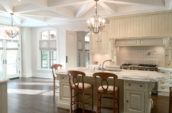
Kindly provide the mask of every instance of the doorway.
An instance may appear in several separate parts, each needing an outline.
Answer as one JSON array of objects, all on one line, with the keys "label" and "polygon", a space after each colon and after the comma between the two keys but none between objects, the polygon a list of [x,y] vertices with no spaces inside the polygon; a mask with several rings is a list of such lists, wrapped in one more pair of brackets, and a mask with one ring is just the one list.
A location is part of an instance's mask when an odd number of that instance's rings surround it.
[{"label": "doorway", "polygon": [[2,75],[0,79],[2,80],[15,78],[20,77],[20,63],[21,65],[20,60],[20,47],[19,38],[11,39],[8,38],[8,39],[1,38],[0,41],[0,74]]}]

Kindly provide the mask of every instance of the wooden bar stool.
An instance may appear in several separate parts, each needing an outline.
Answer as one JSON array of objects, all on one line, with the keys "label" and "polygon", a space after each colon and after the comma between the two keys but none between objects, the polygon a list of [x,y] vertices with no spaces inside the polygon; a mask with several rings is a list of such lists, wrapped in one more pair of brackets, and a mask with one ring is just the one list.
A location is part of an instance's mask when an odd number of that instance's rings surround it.
[{"label": "wooden bar stool", "polygon": [[71,93],[70,96],[71,94],[70,108],[71,113],[73,113],[74,112],[73,107],[75,104],[76,109],[80,107],[78,106],[82,106],[82,112],[84,113],[85,111],[85,102],[84,98],[86,94],[86,91],[90,89],[91,89],[91,93],[90,95],[92,100],[91,103],[92,101],[91,105],[92,103],[91,107],[93,111],[93,86],[91,84],[87,83],[84,82],[85,73],[80,71],[69,70],[68,73],[69,78],[70,92]]},{"label": "wooden bar stool", "polygon": [[56,88],[56,83],[57,75],[56,74],[57,70],[62,68],[62,65],[60,64],[54,64],[51,66],[53,78],[53,95],[55,98]]},{"label": "wooden bar stool", "polygon": [[169,90],[170,90],[169,101],[169,113],[172,113],[172,87],[170,87]]},{"label": "wooden bar stool", "polygon": [[117,75],[111,73],[103,72],[96,72],[98,73],[94,73],[93,75],[95,79],[95,83],[97,94],[97,113],[101,113],[101,109],[102,107],[101,102],[101,98],[104,96],[108,96],[113,97],[110,99],[113,99],[113,113],[119,113],[119,89],[116,85],[117,77]]}]

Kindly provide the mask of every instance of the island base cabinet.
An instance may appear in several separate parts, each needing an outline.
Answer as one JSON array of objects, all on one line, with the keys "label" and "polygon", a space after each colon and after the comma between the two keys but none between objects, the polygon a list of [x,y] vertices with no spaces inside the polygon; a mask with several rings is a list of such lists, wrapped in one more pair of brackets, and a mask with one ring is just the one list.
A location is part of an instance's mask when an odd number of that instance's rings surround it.
[{"label": "island base cabinet", "polygon": [[144,105],[144,92],[133,91],[127,90],[125,92],[125,105],[126,105],[125,109],[125,113],[144,113],[144,108],[145,110]]},{"label": "island base cabinet", "polygon": [[134,81],[130,81],[126,80],[125,82],[124,80],[124,113],[151,113],[151,107],[152,103],[150,102],[152,102],[151,97],[151,92],[155,84],[150,82],[151,83],[146,82]]},{"label": "island base cabinet", "polygon": [[69,109],[70,107],[70,88],[69,83],[68,76],[60,76],[59,79],[59,84],[60,88],[59,86],[60,90],[59,88],[59,94],[57,102],[57,106],[61,108]]},{"label": "island base cabinet", "polygon": [[2,82],[1,84],[0,82],[0,113],[8,113],[7,110],[7,83],[6,82]]}]

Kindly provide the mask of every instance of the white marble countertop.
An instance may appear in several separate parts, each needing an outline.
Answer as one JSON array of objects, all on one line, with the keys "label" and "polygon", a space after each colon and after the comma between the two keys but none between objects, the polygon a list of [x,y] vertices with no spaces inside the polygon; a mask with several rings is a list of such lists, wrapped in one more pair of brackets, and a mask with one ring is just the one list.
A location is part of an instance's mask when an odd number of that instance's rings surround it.
[{"label": "white marble countertop", "polygon": [[[153,71],[149,71],[133,70],[123,70],[119,71],[103,71],[103,72],[108,72],[116,74],[118,77],[118,79],[129,80],[137,81],[152,82],[156,82],[163,78],[164,76],[164,74],[159,72]],[[70,70],[75,70],[82,71],[86,73],[86,76],[91,77],[93,76],[93,73],[98,72],[102,72],[102,71],[103,70],[95,70],[82,67],[76,67],[74,68],[73,68],[58,70],[57,74],[61,74],[62,76],[62,74],[67,75],[67,71]]]},{"label": "white marble countertop", "polygon": [[166,71],[172,72],[172,68],[168,67],[158,67],[158,69]]}]

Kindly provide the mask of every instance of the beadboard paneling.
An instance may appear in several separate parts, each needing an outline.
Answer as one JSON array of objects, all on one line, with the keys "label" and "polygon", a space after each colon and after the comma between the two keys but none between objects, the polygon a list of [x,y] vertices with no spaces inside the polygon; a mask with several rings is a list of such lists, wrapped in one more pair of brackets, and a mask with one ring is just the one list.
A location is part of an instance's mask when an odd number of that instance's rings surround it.
[{"label": "beadboard paneling", "polygon": [[109,36],[112,38],[118,38],[135,37],[153,36],[172,36],[172,12],[160,12],[162,13],[146,14],[130,16],[116,17],[110,19],[110,21],[109,25],[106,26],[106,29],[108,29],[107,36]]}]

